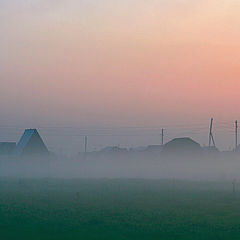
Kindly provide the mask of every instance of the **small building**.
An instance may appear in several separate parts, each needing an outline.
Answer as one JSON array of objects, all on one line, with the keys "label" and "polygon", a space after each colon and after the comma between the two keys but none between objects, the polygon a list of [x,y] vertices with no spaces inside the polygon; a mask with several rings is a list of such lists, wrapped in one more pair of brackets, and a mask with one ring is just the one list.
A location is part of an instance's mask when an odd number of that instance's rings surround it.
[{"label": "small building", "polygon": [[30,155],[45,155],[49,154],[49,152],[47,148],[37,130],[38,129],[26,129],[23,134],[14,151],[14,154],[17,155],[25,155],[23,156]]},{"label": "small building", "polygon": [[16,148],[16,142],[0,142],[0,155],[11,155],[14,151]]},{"label": "small building", "polygon": [[185,138],[176,138],[167,143],[163,146],[163,153],[168,154],[197,154],[202,153],[202,149],[199,143],[195,142],[195,141],[188,137],[183,137]]},{"label": "small building", "polygon": [[235,150],[235,152],[240,153],[240,146],[239,144]]},{"label": "small building", "polygon": [[121,148],[117,146],[109,146],[104,148],[99,152],[104,153],[111,153],[109,154],[118,153],[126,153],[129,151],[125,148]]},{"label": "small building", "polygon": [[162,151],[163,147],[163,145],[148,145],[146,149],[145,150],[145,151],[150,152],[159,152],[160,153]]},{"label": "small building", "polygon": [[203,149],[204,153],[207,154],[217,154],[221,152],[214,146],[209,146],[211,147],[207,146],[204,146]]}]

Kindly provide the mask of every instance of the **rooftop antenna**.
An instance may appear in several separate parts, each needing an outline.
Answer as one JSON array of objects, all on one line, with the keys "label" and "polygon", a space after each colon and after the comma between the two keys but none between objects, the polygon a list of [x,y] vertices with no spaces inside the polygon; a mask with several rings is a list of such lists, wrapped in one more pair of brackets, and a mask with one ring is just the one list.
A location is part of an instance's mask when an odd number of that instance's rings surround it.
[{"label": "rooftop antenna", "polygon": [[210,148],[212,144],[210,143],[213,143],[213,146],[216,147],[214,139],[212,132],[213,124],[213,118],[211,118],[210,128],[209,137],[209,148]]}]

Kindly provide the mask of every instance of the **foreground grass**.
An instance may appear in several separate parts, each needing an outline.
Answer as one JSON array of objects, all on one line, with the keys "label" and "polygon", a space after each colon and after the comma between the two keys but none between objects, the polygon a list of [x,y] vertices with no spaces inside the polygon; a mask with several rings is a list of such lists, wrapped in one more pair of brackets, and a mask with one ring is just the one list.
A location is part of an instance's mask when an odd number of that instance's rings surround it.
[{"label": "foreground grass", "polygon": [[42,239],[46,240],[59,239],[155,239],[240,239],[240,194],[233,194],[231,190],[231,182],[221,183],[212,183],[154,180],[56,180],[46,179],[42,180],[26,179],[0,179],[0,229],[1,239]]}]

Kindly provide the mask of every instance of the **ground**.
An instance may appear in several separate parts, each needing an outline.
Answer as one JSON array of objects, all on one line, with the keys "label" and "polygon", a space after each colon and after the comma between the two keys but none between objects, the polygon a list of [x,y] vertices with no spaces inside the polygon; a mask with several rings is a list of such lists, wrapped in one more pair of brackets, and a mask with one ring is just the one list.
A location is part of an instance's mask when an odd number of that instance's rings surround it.
[{"label": "ground", "polygon": [[147,239],[185,239],[240,239],[240,193],[238,193],[238,185],[235,193],[232,192],[232,181],[218,182],[203,182],[168,180],[119,180],[97,179],[93,180],[35,179],[0,179],[0,227],[1,239],[25,239],[47,240],[60,239],[105,239],[114,239],[118,240],[132,239],[136,240]]}]

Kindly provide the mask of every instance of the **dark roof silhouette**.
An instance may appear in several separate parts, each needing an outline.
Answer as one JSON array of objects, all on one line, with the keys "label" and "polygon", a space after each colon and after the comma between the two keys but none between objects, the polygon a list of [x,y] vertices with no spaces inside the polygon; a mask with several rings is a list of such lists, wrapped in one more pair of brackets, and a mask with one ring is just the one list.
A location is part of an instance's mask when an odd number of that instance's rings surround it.
[{"label": "dark roof silhouette", "polygon": [[16,150],[15,148],[14,154],[19,155],[29,155],[36,154],[40,155],[44,154],[48,154],[48,150],[41,137],[36,129],[26,129],[20,140],[17,145]]},{"label": "dark roof silhouette", "polygon": [[12,154],[16,147],[16,143],[14,142],[0,142],[0,155],[7,155]]},{"label": "dark roof silhouette", "polygon": [[163,146],[163,153],[175,154],[178,153],[198,153],[202,152],[202,149],[199,143],[196,142],[190,138],[186,137],[182,138],[176,138],[167,143]]},{"label": "dark roof silhouette", "polygon": [[145,151],[160,151],[158,152],[162,151],[163,145],[148,145]]},{"label": "dark roof silhouette", "polygon": [[203,146],[203,151],[206,153],[219,153],[219,150],[214,146],[212,146],[208,147],[210,146],[205,146],[204,148]]},{"label": "dark roof silhouette", "polygon": [[235,151],[238,152],[240,152],[240,145],[238,145]]},{"label": "dark roof silhouette", "polygon": [[111,154],[116,153],[116,154],[119,153],[125,153],[129,151],[125,148],[121,148],[117,146],[109,146],[104,148],[99,152],[102,153],[113,153]]}]

